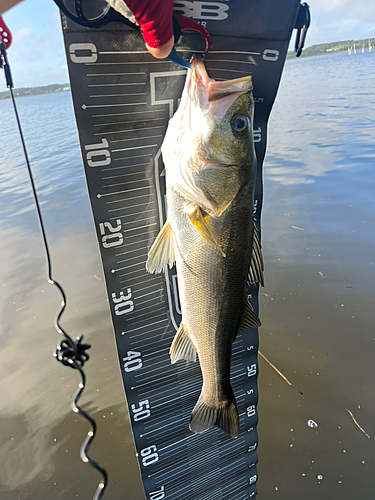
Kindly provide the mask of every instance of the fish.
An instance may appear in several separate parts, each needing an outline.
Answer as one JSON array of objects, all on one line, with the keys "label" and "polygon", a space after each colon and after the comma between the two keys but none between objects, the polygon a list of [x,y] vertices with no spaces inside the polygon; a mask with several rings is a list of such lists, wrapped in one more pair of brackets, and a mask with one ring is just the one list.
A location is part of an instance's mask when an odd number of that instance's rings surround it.
[{"label": "fish", "polygon": [[239,332],[248,328],[259,327],[261,323],[248,300],[247,291],[249,282],[263,283],[263,261],[260,243],[254,219],[254,191],[257,164],[253,136],[254,103],[251,76],[225,81],[216,81],[209,77],[201,57],[194,54],[187,76],[179,108],[169,122],[162,146],[162,154],[165,167],[167,198],[167,220],[155,240],[148,253],[146,268],[150,273],[159,273],[176,262],[182,317],[182,321],[170,347],[171,363],[181,360],[195,361],[198,354],[203,380],[201,393],[192,413],[189,425],[191,431],[200,434],[216,426],[234,438],[239,434],[239,419],[235,396],[230,381],[232,346]]}]

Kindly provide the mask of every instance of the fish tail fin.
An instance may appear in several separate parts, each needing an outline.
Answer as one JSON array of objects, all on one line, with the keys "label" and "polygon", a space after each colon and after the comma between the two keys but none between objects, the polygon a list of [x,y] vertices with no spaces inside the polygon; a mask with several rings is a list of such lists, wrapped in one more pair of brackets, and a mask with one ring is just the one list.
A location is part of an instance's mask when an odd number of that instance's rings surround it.
[{"label": "fish tail fin", "polygon": [[234,394],[233,399],[229,400],[225,406],[215,407],[208,405],[204,400],[202,394],[201,394],[193,410],[191,417],[189,426],[191,431],[199,434],[204,432],[215,426],[218,427],[231,436],[235,438],[238,436],[239,430],[239,419]]}]

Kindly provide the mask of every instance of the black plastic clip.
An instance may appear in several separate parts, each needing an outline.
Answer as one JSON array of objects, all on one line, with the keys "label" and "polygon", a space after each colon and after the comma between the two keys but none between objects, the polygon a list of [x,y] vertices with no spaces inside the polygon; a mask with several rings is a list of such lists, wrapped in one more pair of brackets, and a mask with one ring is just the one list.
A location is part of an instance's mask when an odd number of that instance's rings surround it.
[{"label": "black plastic clip", "polygon": [[297,58],[301,55],[305,42],[307,32],[310,25],[311,20],[310,9],[309,5],[305,2],[300,4],[298,13],[294,28],[297,29],[294,51]]},{"label": "black plastic clip", "polygon": [[85,362],[89,360],[89,356],[86,351],[92,347],[88,344],[82,343],[83,337],[82,334],[79,338],[78,336],[74,342],[70,338],[70,342],[66,339],[62,340],[58,346],[53,356],[64,365],[69,366],[73,368],[78,368],[77,364],[83,367]]},{"label": "black plastic clip", "polygon": [[7,88],[13,88],[13,82],[10,67],[8,62],[6,48],[5,44],[2,41],[0,44],[0,68],[3,68],[4,70],[6,81]]}]

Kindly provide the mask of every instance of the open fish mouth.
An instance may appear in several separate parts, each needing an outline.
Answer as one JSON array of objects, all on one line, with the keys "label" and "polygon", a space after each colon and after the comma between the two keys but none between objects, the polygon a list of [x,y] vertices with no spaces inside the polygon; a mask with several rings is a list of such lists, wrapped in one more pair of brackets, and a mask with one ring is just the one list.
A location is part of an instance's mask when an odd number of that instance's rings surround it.
[{"label": "open fish mouth", "polygon": [[219,82],[212,79],[208,76],[205,66],[200,55],[195,54],[191,60],[190,79],[189,92],[193,102],[199,102],[200,108],[208,112],[212,115],[218,118],[222,118],[236,99],[241,95],[247,93],[253,88],[251,75],[232,80]]}]

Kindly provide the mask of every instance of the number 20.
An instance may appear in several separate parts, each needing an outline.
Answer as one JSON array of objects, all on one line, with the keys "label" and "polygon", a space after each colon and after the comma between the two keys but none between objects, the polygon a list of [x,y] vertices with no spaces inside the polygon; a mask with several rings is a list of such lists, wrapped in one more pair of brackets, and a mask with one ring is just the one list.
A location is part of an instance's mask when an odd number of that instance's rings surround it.
[{"label": "number 20", "polygon": [[100,233],[102,237],[101,241],[104,248],[109,248],[118,246],[123,243],[123,236],[121,232],[121,220],[117,218],[116,222],[117,226],[114,228],[110,222],[99,223],[99,227]]}]

